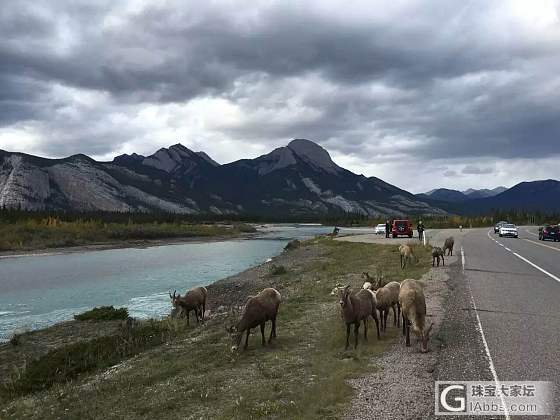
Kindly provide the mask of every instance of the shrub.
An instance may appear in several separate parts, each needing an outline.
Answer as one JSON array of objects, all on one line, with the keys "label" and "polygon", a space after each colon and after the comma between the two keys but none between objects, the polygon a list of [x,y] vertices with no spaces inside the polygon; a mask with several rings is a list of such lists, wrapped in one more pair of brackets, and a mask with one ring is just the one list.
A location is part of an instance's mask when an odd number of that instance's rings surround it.
[{"label": "shrub", "polygon": [[13,334],[9,341],[9,343],[13,346],[18,346],[21,342],[21,338],[19,334]]},{"label": "shrub", "polygon": [[30,362],[20,376],[10,383],[4,384],[0,390],[11,395],[24,395],[51,387],[54,383],[63,383],[78,376],[79,374],[114,365],[124,359],[161,344],[171,338],[172,332],[162,322],[148,322],[132,330],[122,329],[117,335],[99,337],[88,341],[82,341],[54,349],[37,359]]},{"label": "shrub", "polygon": [[284,250],[288,251],[296,249],[300,247],[301,246],[301,242],[299,240],[295,239],[288,242],[288,243],[284,248]]},{"label": "shrub", "polygon": [[112,306],[104,306],[102,307],[96,307],[91,310],[85,312],[80,314],[75,315],[74,318],[79,321],[86,321],[88,320],[95,321],[124,320],[128,318],[129,314],[127,308],[115,308]]},{"label": "shrub", "polygon": [[272,265],[271,270],[271,274],[274,275],[282,275],[287,273],[287,269],[282,265]]}]

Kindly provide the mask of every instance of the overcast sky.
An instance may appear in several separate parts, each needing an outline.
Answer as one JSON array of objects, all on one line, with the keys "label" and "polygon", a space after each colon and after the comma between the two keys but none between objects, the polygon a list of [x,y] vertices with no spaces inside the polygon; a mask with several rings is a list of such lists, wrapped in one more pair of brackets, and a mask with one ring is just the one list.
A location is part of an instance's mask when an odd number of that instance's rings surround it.
[{"label": "overcast sky", "polygon": [[538,0],[422,1],[230,1],[40,1],[0,0],[0,148],[50,157],[61,157],[77,153],[108,160],[121,153],[152,154],[156,149],[180,142],[196,151],[203,150],[220,163],[264,154],[296,137],[314,140],[326,148],[338,164],[358,173],[376,176],[415,193],[438,187],[463,189],[513,185],[524,180],[560,178],[560,7],[557,1]]}]

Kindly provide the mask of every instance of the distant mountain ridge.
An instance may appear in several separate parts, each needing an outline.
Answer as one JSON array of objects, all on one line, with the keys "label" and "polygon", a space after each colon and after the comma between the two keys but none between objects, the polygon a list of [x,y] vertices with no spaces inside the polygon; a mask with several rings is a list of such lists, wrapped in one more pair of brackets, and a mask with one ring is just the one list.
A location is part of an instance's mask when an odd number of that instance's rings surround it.
[{"label": "distant mountain ridge", "polygon": [[[463,192],[455,190],[437,189],[425,194],[417,194],[417,196],[434,206],[444,209],[451,213],[468,215],[481,214],[487,214],[496,210],[514,210],[539,211],[547,213],[560,212],[560,181],[549,179],[544,180],[525,182],[520,183],[508,189],[504,187],[498,187],[492,190],[470,190]],[[488,191],[493,195],[488,196]]]},{"label": "distant mountain ridge", "polygon": [[98,162],[84,155],[76,155],[61,159],[47,159],[25,154],[0,151],[0,206],[28,209],[128,211],[162,211],[197,214],[227,214],[284,215],[288,216],[337,214],[347,212],[371,215],[446,214],[444,210],[430,205],[412,194],[374,177],[368,178],[353,173],[335,164],[326,150],[314,142],[297,138],[286,145],[254,159],[244,159],[221,166],[203,152],[194,152],[180,144],[160,149],[148,157],[134,153],[117,156],[112,162]]}]

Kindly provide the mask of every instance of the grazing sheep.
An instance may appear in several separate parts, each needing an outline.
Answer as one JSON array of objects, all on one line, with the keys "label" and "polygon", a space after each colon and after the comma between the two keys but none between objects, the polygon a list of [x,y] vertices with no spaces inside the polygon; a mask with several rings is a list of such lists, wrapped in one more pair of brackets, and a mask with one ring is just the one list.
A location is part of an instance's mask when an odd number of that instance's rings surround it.
[{"label": "grazing sheep", "polygon": [[204,287],[197,287],[190,290],[183,296],[177,294],[175,289],[173,295],[169,294],[173,306],[174,308],[173,313],[177,313],[186,315],[187,321],[187,325],[189,325],[189,313],[194,310],[197,323],[199,322],[199,314],[200,316],[200,321],[204,322],[204,317],[207,294],[207,289]]},{"label": "grazing sheep", "polygon": [[429,337],[433,324],[426,328],[426,303],[422,284],[416,280],[410,279],[406,279],[401,284],[399,296],[399,302],[401,306],[403,321],[403,333],[406,337],[406,346],[410,346],[410,327],[412,324],[413,332],[421,339],[421,352],[428,352],[428,343]]},{"label": "grazing sheep", "polygon": [[406,265],[407,265],[409,261],[417,261],[417,259],[415,255],[414,254],[413,249],[410,245],[406,244],[403,244],[399,246],[400,259],[401,263],[401,269],[404,269]]},{"label": "grazing sheep", "polygon": [[445,242],[443,248],[444,254],[446,250],[449,253],[446,255],[453,255],[454,239],[453,237],[450,237],[445,240]]},{"label": "grazing sheep", "polygon": [[350,325],[354,324],[355,348],[357,347],[360,322],[364,322],[364,338],[367,342],[367,320],[371,315],[376,323],[377,331],[377,337],[380,338],[379,325],[379,320],[377,314],[377,307],[375,295],[371,290],[360,289],[357,293],[351,294],[349,285],[340,291],[339,298],[339,302],[341,306],[343,318],[346,325],[346,344],[345,349],[349,348]]},{"label": "grazing sheep", "polygon": [[432,250],[432,258],[433,258],[432,262],[432,266],[435,266],[436,259],[438,268],[440,264],[440,259],[442,260],[443,266],[445,265],[444,254],[444,250],[440,247],[434,247]]},{"label": "grazing sheep", "polygon": [[266,343],[264,334],[266,321],[271,321],[272,325],[269,341],[269,344],[272,339],[277,337],[276,332],[276,319],[281,301],[281,295],[275,288],[265,288],[256,296],[250,296],[247,301],[240,319],[236,324],[225,328],[231,334],[234,342],[232,349],[234,351],[238,349],[240,344],[243,333],[246,331],[246,336],[244,350],[248,348],[248,341],[251,329],[260,326],[263,347]]},{"label": "grazing sheep", "polygon": [[386,328],[387,319],[390,308],[392,308],[394,317],[394,326],[400,326],[400,306],[399,301],[400,283],[393,281],[380,288],[376,291],[377,309],[379,310],[381,323],[381,330],[385,332]]}]

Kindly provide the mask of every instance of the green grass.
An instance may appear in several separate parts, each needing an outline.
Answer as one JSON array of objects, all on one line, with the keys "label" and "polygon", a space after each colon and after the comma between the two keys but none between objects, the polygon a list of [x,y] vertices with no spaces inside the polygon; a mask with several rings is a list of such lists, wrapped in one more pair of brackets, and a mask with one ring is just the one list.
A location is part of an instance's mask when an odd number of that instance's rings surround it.
[{"label": "green grass", "polygon": [[0,221],[0,251],[41,249],[85,245],[99,243],[116,243],[124,241],[130,241],[181,238],[225,236],[231,236],[256,231],[252,226],[244,224],[227,225],[213,224],[165,223],[107,223],[97,220],[81,220],[69,222],[61,221],[53,217],[42,220],[31,219],[10,223]]},{"label": "green grass", "polygon": [[[278,339],[269,347],[262,348],[258,331],[249,339],[249,350],[239,353],[230,352],[232,343],[223,326],[231,321],[228,316],[212,319],[201,327],[187,327],[179,321],[173,321],[173,333],[165,334],[163,344],[138,354],[100,382],[86,372],[78,372],[71,383],[54,383],[50,389],[27,397],[18,397],[0,409],[0,417],[83,418],[101,417],[106,418],[234,418],[245,419],[268,418],[340,418],[352,395],[352,389],[346,384],[347,379],[376,370],[372,357],[383,352],[399,331],[391,326],[379,342],[375,336],[372,321],[369,330],[369,342],[364,343],[362,334],[357,350],[345,350],[345,327],[341,319],[336,298],[330,295],[331,288],[338,282],[360,288],[362,281],[360,274],[364,271],[382,271],[388,280],[401,280],[409,277],[418,278],[430,268],[431,260],[428,248],[416,247],[419,263],[404,270],[400,269],[397,247],[339,242],[327,239],[305,243],[317,257],[291,267],[287,273],[270,277],[270,283],[279,288],[283,296],[278,319]],[[40,400],[40,405],[34,404],[35,399]]]},{"label": "green grass", "polygon": [[96,307],[91,310],[75,315],[73,319],[80,321],[98,321],[121,320],[126,320],[129,316],[127,308],[115,308],[112,306],[104,306],[102,307]]}]

